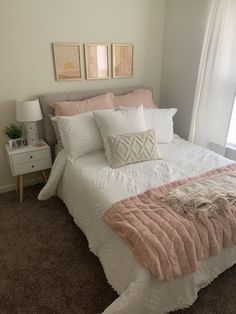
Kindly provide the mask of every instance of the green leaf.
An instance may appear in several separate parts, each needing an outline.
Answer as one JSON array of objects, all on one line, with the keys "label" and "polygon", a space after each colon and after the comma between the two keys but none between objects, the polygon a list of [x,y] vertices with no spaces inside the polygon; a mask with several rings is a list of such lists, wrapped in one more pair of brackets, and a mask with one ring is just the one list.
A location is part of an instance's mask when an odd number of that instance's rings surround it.
[{"label": "green leaf", "polygon": [[8,138],[12,139],[16,139],[21,137],[23,133],[22,129],[21,127],[16,125],[12,123],[10,123],[10,125],[5,127],[2,131],[2,133],[6,135]]}]

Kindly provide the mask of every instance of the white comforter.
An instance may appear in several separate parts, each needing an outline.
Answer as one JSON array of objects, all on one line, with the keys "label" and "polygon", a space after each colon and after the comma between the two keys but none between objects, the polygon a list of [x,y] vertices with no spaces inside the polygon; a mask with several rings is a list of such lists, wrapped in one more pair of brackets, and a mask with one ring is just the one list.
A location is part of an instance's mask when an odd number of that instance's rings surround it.
[{"label": "white comforter", "polygon": [[162,185],[178,179],[198,175],[214,168],[224,166],[233,162],[208,150],[189,143],[176,136],[172,143],[159,145],[162,160],[153,161],[130,165],[117,169],[111,169],[107,164],[103,152],[97,152],[78,159],[72,163],[66,160],[65,151],[59,153],[53,167],[51,175],[47,184],[40,193],[39,199],[44,200],[57,193],[65,203],[76,224],[80,227],[87,237],[90,250],[99,257],[109,282],[118,293],[120,297],[105,310],[104,314],[131,314],[156,314],[167,313],[172,310],[189,306],[194,302],[200,289],[208,284],[219,274],[236,262],[236,247],[225,250],[217,257],[211,257],[201,265],[200,269],[196,272],[168,282],[162,282],[152,277],[149,271],[142,267],[135,259],[132,253],[122,239],[103,222],[102,215],[115,202],[135,194],[143,192],[152,187]]}]

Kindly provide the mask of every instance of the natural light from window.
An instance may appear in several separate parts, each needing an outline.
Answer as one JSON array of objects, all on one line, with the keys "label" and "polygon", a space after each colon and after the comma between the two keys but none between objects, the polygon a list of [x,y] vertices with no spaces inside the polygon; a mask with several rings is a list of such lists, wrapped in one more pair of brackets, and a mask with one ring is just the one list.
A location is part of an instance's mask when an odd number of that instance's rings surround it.
[{"label": "natural light from window", "polygon": [[234,106],[231,119],[229,131],[227,140],[227,144],[232,146],[236,147],[236,97],[235,99]]}]

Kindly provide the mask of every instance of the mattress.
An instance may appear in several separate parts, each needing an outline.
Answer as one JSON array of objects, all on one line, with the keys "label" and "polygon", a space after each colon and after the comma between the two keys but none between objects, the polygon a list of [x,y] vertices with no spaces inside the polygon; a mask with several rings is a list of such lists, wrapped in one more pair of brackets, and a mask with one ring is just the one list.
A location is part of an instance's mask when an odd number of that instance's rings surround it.
[{"label": "mattress", "polygon": [[138,314],[160,314],[191,305],[197,297],[197,292],[203,287],[207,285],[222,272],[234,264],[236,260],[236,247],[223,250],[219,256],[210,258],[201,264],[200,268],[195,272],[170,281],[160,281],[152,276],[149,271],[139,264],[125,242],[103,222],[103,214],[113,203],[128,197],[145,191],[150,188],[163,185],[175,180],[198,175],[215,168],[225,166],[233,162],[232,161],[204,148],[194,145],[176,136],[171,144],[159,144],[159,152],[161,159],[126,166],[118,169],[113,169],[108,166],[103,151],[96,152],[82,157],[73,162],[67,161],[64,150],[59,153],[54,164],[48,183],[40,193],[39,199],[44,200],[57,193],[65,203],[76,224],[81,228],[88,240],[90,250],[99,257],[109,283],[120,295],[103,313],[108,314],[127,314],[132,312]]}]

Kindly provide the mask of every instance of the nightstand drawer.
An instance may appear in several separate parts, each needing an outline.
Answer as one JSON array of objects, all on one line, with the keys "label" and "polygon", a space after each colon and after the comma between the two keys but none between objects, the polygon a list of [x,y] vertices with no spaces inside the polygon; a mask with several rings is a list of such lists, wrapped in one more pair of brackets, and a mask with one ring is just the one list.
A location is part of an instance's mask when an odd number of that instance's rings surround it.
[{"label": "nightstand drawer", "polygon": [[13,167],[14,175],[19,175],[32,172],[39,171],[45,169],[51,168],[51,159],[47,158],[49,159],[36,160],[31,162],[17,164],[13,164]]},{"label": "nightstand drawer", "polygon": [[17,153],[11,156],[13,164],[19,164],[28,162],[36,160],[49,159],[50,159],[50,150],[48,149],[42,149],[44,150],[39,150],[30,152],[22,153]]}]

